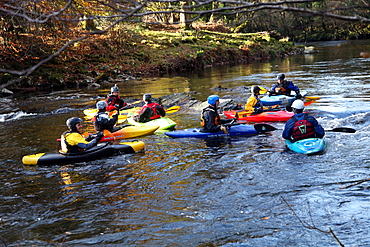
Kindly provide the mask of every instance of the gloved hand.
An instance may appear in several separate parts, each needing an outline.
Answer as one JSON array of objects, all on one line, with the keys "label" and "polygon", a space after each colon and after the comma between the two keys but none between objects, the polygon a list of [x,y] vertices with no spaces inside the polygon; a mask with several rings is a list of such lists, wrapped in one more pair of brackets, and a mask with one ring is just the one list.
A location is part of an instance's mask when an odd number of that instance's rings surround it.
[{"label": "gloved hand", "polygon": [[304,97],[299,93],[294,97],[297,99],[302,99]]},{"label": "gloved hand", "polygon": [[119,104],[115,104],[114,106],[118,111],[120,107],[120,105]]},{"label": "gloved hand", "polygon": [[101,132],[97,133],[95,138],[98,142],[99,141],[104,137],[104,134],[102,130]]}]

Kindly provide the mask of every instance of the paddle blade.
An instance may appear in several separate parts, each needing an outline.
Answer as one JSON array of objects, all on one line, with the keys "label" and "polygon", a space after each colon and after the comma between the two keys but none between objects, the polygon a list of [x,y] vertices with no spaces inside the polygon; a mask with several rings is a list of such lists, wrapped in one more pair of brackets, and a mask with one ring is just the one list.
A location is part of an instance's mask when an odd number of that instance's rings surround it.
[{"label": "paddle blade", "polygon": [[180,108],[180,106],[173,106],[169,108],[164,112],[169,113],[173,113],[177,112]]},{"label": "paddle blade", "polygon": [[340,132],[351,133],[355,133],[356,131],[356,130],[352,128],[342,127],[338,127],[330,130],[326,130],[324,131],[336,132]]},{"label": "paddle blade", "polygon": [[308,100],[318,100],[322,97],[316,96],[305,96],[305,99]]},{"label": "paddle blade", "polygon": [[278,129],[276,128],[275,127],[268,124],[255,124],[254,127],[256,131],[260,132],[273,131]]}]

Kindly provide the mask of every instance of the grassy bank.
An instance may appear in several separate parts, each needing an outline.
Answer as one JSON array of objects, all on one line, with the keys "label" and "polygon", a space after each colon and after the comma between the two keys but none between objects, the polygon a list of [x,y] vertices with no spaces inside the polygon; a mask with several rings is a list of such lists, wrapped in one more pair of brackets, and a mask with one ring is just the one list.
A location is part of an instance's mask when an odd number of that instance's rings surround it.
[{"label": "grassy bank", "polygon": [[[178,72],[231,63],[248,63],[252,61],[284,56],[299,53],[302,49],[295,47],[293,43],[266,32],[258,33],[230,33],[222,27],[215,26],[199,26],[194,30],[186,30],[173,26],[160,26],[148,28],[139,25],[135,25],[82,41],[70,47],[61,55],[39,69],[28,78],[11,89],[32,90],[81,86],[85,86],[92,82],[100,83],[102,81],[124,75],[141,76],[161,75],[171,72]],[[47,44],[63,43],[58,40],[51,42],[38,44],[33,40],[39,47],[43,46],[42,50],[51,52],[53,48]],[[8,68],[21,67],[16,58],[9,63]],[[10,76],[2,76],[0,83],[8,80]],[[29,57],[42,57],[38,54],[29,54]],[[39,48],[34,51],[40,52]],[[23,62],[22,66],[28,65]],[[30,60],[29,63],[36,62]]]}]

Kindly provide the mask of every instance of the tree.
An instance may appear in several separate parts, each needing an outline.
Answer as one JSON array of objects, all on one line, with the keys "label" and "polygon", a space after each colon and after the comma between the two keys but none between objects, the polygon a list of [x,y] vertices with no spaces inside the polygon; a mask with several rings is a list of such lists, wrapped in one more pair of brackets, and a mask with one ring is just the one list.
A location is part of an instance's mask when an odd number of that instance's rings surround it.
[{"label": "tree", "polygon": [[[183,15],[187,28],[193,22],[205,16],[213,16],[218,15],[231,19],[238,25],[247,23],[243,29],[262,29],[268,21],[272,21],[277,29],[286,30],[286,23],[302,26],[306,29],[313,28],[313,22],[317,23],[314,18],[320,17],[321,26],[324,31],[331,25],[337,25],[336,21],[352,22],[355,29],[359,30],[370,23],[369,10],[370,6],[367,0],[351,0],[339,1],[317,0],[269,1],[236,1],[232,0],[218,1],[211,0],[207,1],[199,0],[182,2],[173,0],[136,0],[131,1],[121,0],[108,0],[104,1],[96,0],[85,1],[81,0],[35,0],[31,1],[21,0],[3,0],[0,4],[0,21],[2,28],[0,32],[0,45],[6,55],[1,57],[0,73],[9,73],[17,78],[0,85],[0,89],[25,79],[43,65],[50,62],[61,54],[72,45],[96,35],[102,35],[113,29],[118,28],[118,24],[125,22],[141,22],[149,16],[155,17],[151,24],[167,23],[174,20],[173,15]],[[50,36],[59,37],[60,43],[52,44],[48,43]],[[16,66],[9,62],[14,56],[24,63]],[[35,41],[44,43],[45,47],[32,47]],[[22,53],[19,53],[20,47],[26,47],[30,49],[22,49]],[[292,31],[290,35],[297,35]]]}]

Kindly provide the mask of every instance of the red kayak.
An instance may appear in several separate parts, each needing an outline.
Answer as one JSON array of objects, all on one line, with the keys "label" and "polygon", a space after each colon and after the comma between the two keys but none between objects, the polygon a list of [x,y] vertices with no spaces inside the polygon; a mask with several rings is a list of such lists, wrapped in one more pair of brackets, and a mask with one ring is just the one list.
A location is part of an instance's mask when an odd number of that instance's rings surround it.
[{"label": "red kayak", "polygon": [[291,118],[294,114],[293,112],[281,111],[269,111],[254,115],[250,115],[248,116],[245,111],[223,111],[224,115],[228,118],[235,118],[235,114],[238,113],[237,118],[238,122],[285,122]]}]

